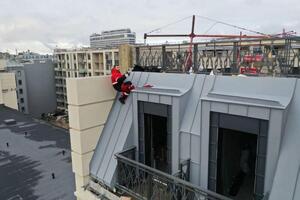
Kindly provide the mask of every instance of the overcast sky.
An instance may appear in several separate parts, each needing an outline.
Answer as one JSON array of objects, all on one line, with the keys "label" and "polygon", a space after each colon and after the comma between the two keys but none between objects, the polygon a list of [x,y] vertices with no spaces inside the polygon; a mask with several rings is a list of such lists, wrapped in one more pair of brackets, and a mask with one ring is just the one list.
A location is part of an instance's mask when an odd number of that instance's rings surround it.
[{"label": "overcast sky", "polygon": [[[180,0],[71,0],[0,0],[0,51],[7,51],[14,53],[16,48],[19,52],[28,49],[36,52],[43,53],[51,53],[54,47],[66,48],[85,46],[89,45],[89,35],[96,32],[100,33],[101,31],[122,28],[131,28],[137,35],[137,41],[142,43],[143,33],[144,33],[195,14],[212,18],[266,33],[277,33],[282,32],[283,27],[287,30],[293,30],[300,34],[300,5],[299,0]],[[162,29],[155,33],[186,33],[190,32],[191,18],[185,20]],[[196,16],[196,33],[205,33],[215,23]],[[226,27],[217,23],[208,33],[233,33],[238,34],[239,30]],[[171,42],[172,39],[165,39]],[[155,41],[148,40],[150,43]]]}]

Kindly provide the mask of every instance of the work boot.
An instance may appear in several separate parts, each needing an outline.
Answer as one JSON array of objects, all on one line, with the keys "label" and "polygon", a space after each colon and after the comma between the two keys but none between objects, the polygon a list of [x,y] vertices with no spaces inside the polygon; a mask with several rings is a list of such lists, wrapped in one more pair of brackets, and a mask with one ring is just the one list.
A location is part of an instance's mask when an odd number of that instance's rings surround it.
[{"label": "work boot", "polygon": [[119,100],[122,104],[125,104],[125,98],[124,97],[120,97]]}]

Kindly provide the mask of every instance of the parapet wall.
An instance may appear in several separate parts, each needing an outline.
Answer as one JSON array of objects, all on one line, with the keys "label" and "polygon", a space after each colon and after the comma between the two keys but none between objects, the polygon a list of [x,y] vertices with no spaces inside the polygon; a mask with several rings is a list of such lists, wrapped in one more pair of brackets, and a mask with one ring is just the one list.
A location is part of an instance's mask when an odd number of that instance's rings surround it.
[{"label": "parapet wall", "polygon": [[68,104],[71,142],[72,154],[72,166],[76,181],[76,190],[75,194],[78,199],[94,199],[93,195],[87,191],[83,191],[83,187],[89,182],[89,164],[102,131],[116,94],[111,85],[110,76],[106,76],[102,77],[76,78],[69,78],[66,82],[67,88]]}]

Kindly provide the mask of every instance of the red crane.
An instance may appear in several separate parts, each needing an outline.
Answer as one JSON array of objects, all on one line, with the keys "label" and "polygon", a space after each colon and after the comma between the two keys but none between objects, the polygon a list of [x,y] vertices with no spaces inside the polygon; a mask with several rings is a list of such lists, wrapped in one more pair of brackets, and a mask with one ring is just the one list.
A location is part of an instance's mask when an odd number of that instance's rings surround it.
[{"label": "red crane", "polygon": [[[273,36],[257,32],[254,32],[262,35],[241,35],[243,34],[236,35],[232,35],[212,34],[195,34],[194,30],[195,26],[195,15],[193,15],[192,18],[192,24],[191,33],[189,34],[150,34],[144,33],[144,38],[145,40],[150,37],[154,38],[155,37],[188,37],[190,38],[190,42],[188,50],[188,54],[184,65],[186,71],[190,71],[192,64],[192,50],[193,42],[194,38],[198,37],[199,38],[224,38],[231,39],[238,38],[243,39],[241,38],[256,39],[262,39],[269,38],[273,37]],[[233,27],[242,29],[247,30],[247,29],[239,27],[226,23],[214,20],[218,23],[222,23],[226,25],[233,26]],[[204,18],[209,19],[209,18],[204,17]]]}]

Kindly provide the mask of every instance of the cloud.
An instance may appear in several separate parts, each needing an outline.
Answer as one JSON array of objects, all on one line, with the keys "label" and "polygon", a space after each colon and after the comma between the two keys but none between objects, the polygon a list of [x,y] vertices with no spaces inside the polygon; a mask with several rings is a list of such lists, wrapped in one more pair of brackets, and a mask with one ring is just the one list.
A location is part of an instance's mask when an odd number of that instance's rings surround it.
[{"label": "cloud", "polygon": [[[29,49],[33,51],[51,53],[53,48],[57,47],[70,47],[89,44],[89,35],[100,31],[128,27],[137,33],[137,41],[143,41],[143,34],[157,28],[183,18],[194,14],[207,16],[234,24],[268,33],[276,33],[281,32],[283,28],[300,32],[300,5],[297,0],[224,0],[220,1],[200,0],[187,0],[183,1],[175,0],[141,0],[137,1],[133,0],[88,0],[84,1],[78,0],[66,0],[62,1],[58,0],[45,1],[37,0],[2,0],[0,3],[0,51],[4,51],[8,50],[14,52],[16,48],[20,50],[25,50]],[[191,19],[172,25],[162,29],[159,33],[189,33],[191,25]],[[205,33],[214,22],[213,22],[196,17],[196,33]],[[209,33],[238,33],[238,30],[218,24],[209,31]]]}]

